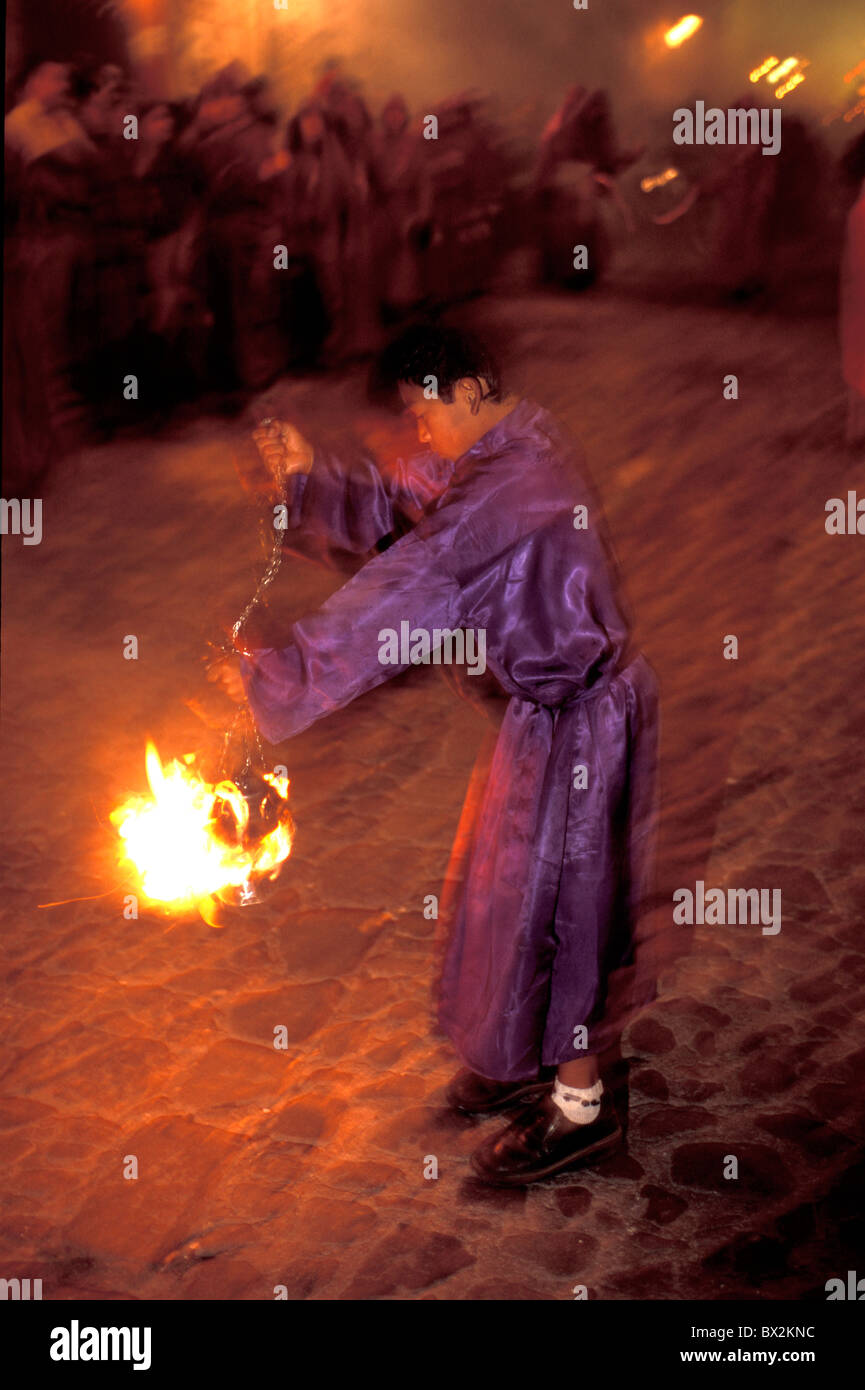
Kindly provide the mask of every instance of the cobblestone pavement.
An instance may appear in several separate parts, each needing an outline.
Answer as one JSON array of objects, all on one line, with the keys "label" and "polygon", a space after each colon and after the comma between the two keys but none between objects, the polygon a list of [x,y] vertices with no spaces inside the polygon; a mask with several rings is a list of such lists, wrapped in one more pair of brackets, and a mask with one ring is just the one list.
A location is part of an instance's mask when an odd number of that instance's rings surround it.
[{"label": "cobblestone pavement", "polygon": [[[431,671],[411,671],[279,749],[291,775],[297,843],[275,893],[261,908],[236,912],[223,930],[147,912],[127,922],[108,811],[143,783],[144,738],[153,736],[164,759],[217,740],[187,700],[217,724],[228,713],[200,667],[205,637],[240,610],[261,564],[254,510],[236,482],[249,445],[238,423],[195,422],[156,442],[122,440],[60,468],[46,496],[42,545],[4,540],[4,875],[2,891],[5,1039],[0,1116],[2,1274],[42,1277],[46,1299],[269,1299],[281,1283],[291,1299],[570,1299],[580,1283],[596,1298],[809,1298],[861,1259],[865,967],[863,833],[865,539],[825,535],[825,500],[865,486],[865,468],[845,450],[834,324],[828,319],[786,319],[701,307],[649,305],[608,292],[575,299],[532,297],[477,306],[474,314],[512,348],[518,381],[579,433],[604,500],[641,641],[662,682],[664,791],[660,881],[667,921],[675,886],[780,887],[784,927],[773,937],[752,926],[681,928],[655,1002],[626,1032],[617,1093],[628,1118],[628,1150],[603,1165],[517,1193],[486,1188],[471,1180],[467,1156],[496,1122],[449,1115],[441,1097],[456,1060],[429,1026],[433,925],[422,917],[423,896],[438,890],[485,723]],[[282,386],[278,406],[336,415],[359,400],[359,373],[339,382]],[[287,564],[277,601],[287,617],[321,602],[335,578],[299,559]],[[723,375],[738,374],[739,400],[723,400]],[[121,659],[126,634],[139,636],[139,661]],[[722,659],[724,635],[739,637],[739,661]],[[720,1178],[726,1154],[739,1157],[739,1180]],[[139,1179],[123,1179],[125,1156],[138,1156]],[[277,1024],[288,1028],[288,1051],[271,1046]],[[439,1179],[424,1179],[426,1156],[437,1156]]]}]

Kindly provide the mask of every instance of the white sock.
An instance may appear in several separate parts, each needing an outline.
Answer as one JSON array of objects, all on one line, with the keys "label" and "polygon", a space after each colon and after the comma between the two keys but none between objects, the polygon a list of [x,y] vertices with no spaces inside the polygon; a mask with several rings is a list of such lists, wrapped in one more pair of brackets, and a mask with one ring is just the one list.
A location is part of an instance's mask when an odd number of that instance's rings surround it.
[{"label": "white sock", "polygon": [[600,1078],[591,1088],[583,1089],[565,1085],[557,1077],[552,1094],[552,1099],[568,1120],[573,1123],[582,1124],[590,1123],[598,1117],[600,1110],[600,1100],[604,1087]]}]

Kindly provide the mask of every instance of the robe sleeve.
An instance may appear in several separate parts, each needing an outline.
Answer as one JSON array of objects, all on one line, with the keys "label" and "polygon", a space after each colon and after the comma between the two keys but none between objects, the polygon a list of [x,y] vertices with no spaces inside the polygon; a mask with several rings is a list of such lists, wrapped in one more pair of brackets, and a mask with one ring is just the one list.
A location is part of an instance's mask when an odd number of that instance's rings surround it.
[{"label": "robe sleeve", "polygon": [[447,534],[425,539],[413,531],[366,564],[314,614],[294,624],[288,647],[259,649],[241,660],[240,667],[248,699],[258,728],[272,744],[292,736],[407,668],[408,663],[382,663],[384,629],[399,634],[404,621],[411,629],[453,629],[460,626],[461,588],[447,564]]},{"label": "robe sleeve", "polygon": [[417,521],[425,507],[444,489],[451,468],[430,452],[397,460],[383,472],[371,454],[361,449],[345,449],[339,458],[332,450],[317,447],[309,474],[294,475],[290,481],[287,546],[292,549],[292,531],[319,543],[356,554],[367,554],[385,538],[399,537]]}]

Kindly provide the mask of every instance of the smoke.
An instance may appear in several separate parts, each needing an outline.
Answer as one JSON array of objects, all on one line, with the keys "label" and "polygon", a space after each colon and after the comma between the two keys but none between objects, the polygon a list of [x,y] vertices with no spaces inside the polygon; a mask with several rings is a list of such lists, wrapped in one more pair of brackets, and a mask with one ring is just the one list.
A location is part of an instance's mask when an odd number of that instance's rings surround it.
[{"label": "smoke", "polygon": [[530,5],[518,0],[394,0],[331,0],[327,8],[331,51],[342,55],[376,99],[398,89],[412,94],[414,106],[429,106],[451,92],[472,88],[492,96],[501,113],[513,127],[536,131],[558,104],[565,89],[574,82],[608,88],[617,115],[635,136],[648,113],[660,114],[695,96],[724,105],[751,90],[747,74],[767,55],[807,57],[807,80],[795,97],[795,109],[822,115],[853,103],[853,90],[841,79],[865,54],[865,16],[860,0],[696,0],[692,8],[705,20],[699,32],[675,51],[663,45],[663,32],[691,8],[680,0],[590,0],[586,10],[574,10],[572,0],[546,0]]}]

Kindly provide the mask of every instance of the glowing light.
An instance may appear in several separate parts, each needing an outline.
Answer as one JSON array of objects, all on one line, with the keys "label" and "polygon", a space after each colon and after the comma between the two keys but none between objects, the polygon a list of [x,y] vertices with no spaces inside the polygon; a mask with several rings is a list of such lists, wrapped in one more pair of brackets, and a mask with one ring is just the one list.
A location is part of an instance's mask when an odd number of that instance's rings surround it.
[{"label": "glowing light", "polygon": [[266,829],[257,839],[250,836],[250,805],[234,781],[223,781],[211,786],[191,768],[192,755],[163,767],[154,744],[148,741],[145,764],[152,797],[134,796],[110,814],[124,847],[120,858],[133,862],[139,874],[141,894],[155,903],[168,904],[178,910],[197,908],[206,921],[216,926],[216,896],[230,889],[241,889],[256,877],[275,878],[292,848],[293,824],[287,810],[288,779],[267,773],[261,775],[272,791],[266,791],[257,810]]},{"label": "glowing light", "polygon": [[289,16],[293,22],[300,20],[321,24],[327,9],[327,0],[281,0],[281,4],[273,0],[273,9],[277,15],[283,14]]},{"label": "glowing light", "polygon": [[640,185],[642,191],[647,192],[657,187],[663,186],[679,176],[678,170],[671,167],[654,176],[643,178]]},{"label": "glowing light", "polygon": [[781,99],[789,92],[793,90],[805,80],[805,75],[800,72],[794,74],[788,81],[781,86],[776,88],[775,94],[776,98]]},{"label": "glowing light", "polygon": [[774,84],[793,70],[798,64],[799,60],[795,57],[790,57],[782,61],[773,71],[770,71],[766,79],[768,83]]},{"label": "glowing light", "polygon": [[703,24],[703,19],[699,16],[692,14],[683,17],[665,33],[664,38],[665,44],[670,48],[678,47],[697,32]]},{"label": "glowing light", "polygon": [[765,60],[761,65],[753,70],[749,75],[749,79],[753,84],[758,81],[777,65],[779,60],[776,56],[771,56]]},{"label": "glowing light", "polygon": [[[835,112],[824,117],[822,124],[829,125],[841,117],[847,124],[861,114],[865,114],[865,100],[859,100],[845,112]],[[865,59],[858,62],[851,70],[844,75],[843,80],[846,83],[852,82],[854,78],[865,71]],[[861,86],[856,89],[859,97],[865,97],[865,86]]]}]

